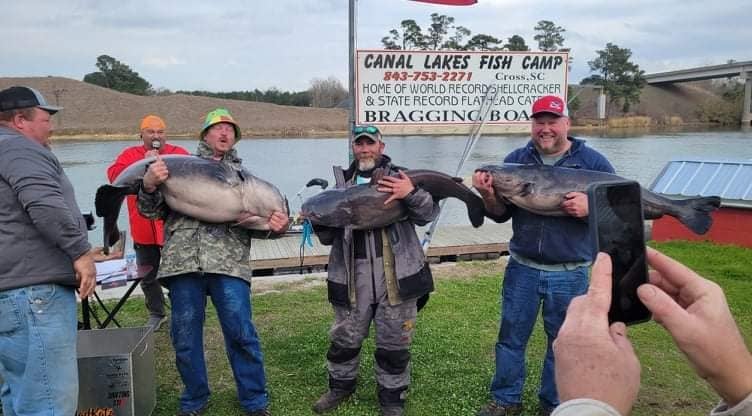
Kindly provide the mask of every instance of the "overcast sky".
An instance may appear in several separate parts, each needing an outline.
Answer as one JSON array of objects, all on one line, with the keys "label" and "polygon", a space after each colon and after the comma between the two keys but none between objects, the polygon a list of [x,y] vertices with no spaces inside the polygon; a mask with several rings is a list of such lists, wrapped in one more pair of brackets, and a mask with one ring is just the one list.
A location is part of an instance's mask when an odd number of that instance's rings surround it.
[{"label": "overcast sky", "polygon": [[[227,0],[220,2],[188,0],[173,1],[27,0],[2,3],[2,22],[0,26],[0,76],[62,76],[80,80],[87,73],[96,71],[96,56],[107,54],[127,64],[156,88],[221,91],[278,88],[282,90],[303,90],[309,87],[311,79],[335,76],[346,85],[348,66],[348,0]],[[574,60],[569,81],[575,83],[590,74],[587,62],[609,42],[633,51],[633,61],[648,73],[723,63],[730,59],[752,61],[752,25],[749,21],[750,0],[615,0],[528,1],[524,0],[479,0],[478,5],[467,7],[439,6],[403,0],[358,0],[358,48],[382,48],[380,40],[405,19],[414,19],[425,29],[433,12],[454,16],[456,24],[469,28],[475,34],[482,33],[505,39],[515,34],[521,35],[532,49],[537,49],[533,28],[539,20],[550,20],[566,29],[564,46],[571,48]]]}]

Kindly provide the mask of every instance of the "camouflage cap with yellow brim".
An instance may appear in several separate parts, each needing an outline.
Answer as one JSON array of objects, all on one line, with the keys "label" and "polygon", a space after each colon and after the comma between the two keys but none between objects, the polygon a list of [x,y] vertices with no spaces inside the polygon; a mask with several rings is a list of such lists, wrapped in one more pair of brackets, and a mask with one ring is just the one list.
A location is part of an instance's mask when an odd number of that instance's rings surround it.
[{"label": "camouflage cap with yellow brim", "polygon": [[235,140],[240,140],[241,136],[240,126],[235,122],[232,116],[228,110],[224,108],[218,108],[211,111],[207,114],[201,131],[200,136],[203,139],[206,134],[206,131],[212,126],[221,123],[228,123],[233,125],[235,132]]}]

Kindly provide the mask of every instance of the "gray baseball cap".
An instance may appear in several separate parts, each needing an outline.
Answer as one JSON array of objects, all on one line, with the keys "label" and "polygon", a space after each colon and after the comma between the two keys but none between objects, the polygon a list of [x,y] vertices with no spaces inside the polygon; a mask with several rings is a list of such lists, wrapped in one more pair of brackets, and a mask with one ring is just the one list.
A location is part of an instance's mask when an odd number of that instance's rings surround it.
[{"label": "gray baseball cap", "polygon": [[46,111],[51,114],[54,114],[58,111],[63,109],[63,107],[49,105],[42,94],[34,88],[23,86],[14,86],[0,91],[0,110],[2,112],[33,107],[37,107]]}]

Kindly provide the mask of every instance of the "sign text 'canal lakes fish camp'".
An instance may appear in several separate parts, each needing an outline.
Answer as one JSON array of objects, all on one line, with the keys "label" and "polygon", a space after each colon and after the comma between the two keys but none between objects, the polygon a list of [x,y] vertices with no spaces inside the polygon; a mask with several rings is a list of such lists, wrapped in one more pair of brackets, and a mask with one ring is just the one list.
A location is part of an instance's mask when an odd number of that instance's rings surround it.
[{"label": "sign text 'canal lakes fish camp'", "polygon": [[545,95],[555,95],[566,99],[568,54],[558,52],[437,51],[359,50],[357,54],[356,91],[356,124],[394,125],[416,124],[425,125],[474,124],[481,116],[481,105],[485,96],[495,97],[485,118],[486,124],[521,124],[529,122],[531,105],[538,98]]}]

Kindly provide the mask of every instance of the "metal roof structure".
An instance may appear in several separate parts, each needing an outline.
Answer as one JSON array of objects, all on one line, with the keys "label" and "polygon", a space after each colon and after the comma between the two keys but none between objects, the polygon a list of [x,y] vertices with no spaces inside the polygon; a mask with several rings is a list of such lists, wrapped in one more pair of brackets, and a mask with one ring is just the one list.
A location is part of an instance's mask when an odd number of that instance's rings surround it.
[{"label": "metal roof structure", "polygon": [[752,161],[728,161],[676,160],[668,162],[649,188],[651,191],[668,195],[689,197],[702,196],[721,196],[723,206],[752,208]]}]

